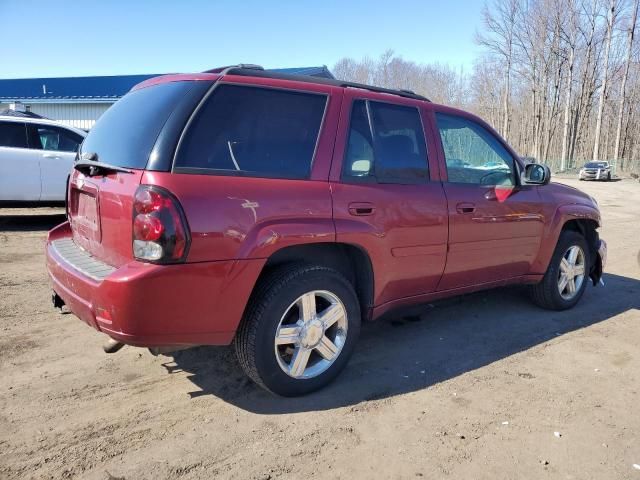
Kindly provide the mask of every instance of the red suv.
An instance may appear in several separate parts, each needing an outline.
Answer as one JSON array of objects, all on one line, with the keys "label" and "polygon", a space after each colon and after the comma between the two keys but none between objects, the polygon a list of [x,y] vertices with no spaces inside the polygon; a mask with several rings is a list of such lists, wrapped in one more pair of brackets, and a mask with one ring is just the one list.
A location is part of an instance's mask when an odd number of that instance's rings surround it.
[{"label": "red suv", "polygon": [[256,66],[236,66],[195,74],[162,76],[139,84],[101,117],[83,143],[68,185],[68,221],[49,232],[46,250],[55,306],[65,305],[83,321],[112,338],[112,348],[127,344],[164,352],[196,345],[225,345],[233,342],[242,367],[255,382],[275,393],[291,397],[323,387],[343,369],[353,351],[362,321],[374,319],[391,309],[507,284],[530,284],[535,303],[557,311],[575,306],[590,280],[599,281],[606,257],[605,243],[599,239],[600,214],[595,200],[574,188],[550,183],[548,167],[524,163],[487,123],[468,113],[436,104],[417,94],[325,79],[269,73]]}]

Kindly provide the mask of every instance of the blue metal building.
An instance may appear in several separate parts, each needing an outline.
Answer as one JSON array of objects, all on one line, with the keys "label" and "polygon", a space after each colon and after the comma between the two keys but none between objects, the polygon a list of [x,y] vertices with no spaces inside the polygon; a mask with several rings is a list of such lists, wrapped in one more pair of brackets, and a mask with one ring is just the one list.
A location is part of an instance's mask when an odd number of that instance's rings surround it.
[{"label": "blue metal building", "polygon": [[[44,78],[18,79],[0,79],[0,111],[6,108],[15,108],[24,109],[78,128],[90,129],[98,118],[114,103],[138,83],[161,74],[139,75]],[[309,67],[274,69],[272,71],[283,73],[330,78],[334,78],[325,65],[321,67]]]}]

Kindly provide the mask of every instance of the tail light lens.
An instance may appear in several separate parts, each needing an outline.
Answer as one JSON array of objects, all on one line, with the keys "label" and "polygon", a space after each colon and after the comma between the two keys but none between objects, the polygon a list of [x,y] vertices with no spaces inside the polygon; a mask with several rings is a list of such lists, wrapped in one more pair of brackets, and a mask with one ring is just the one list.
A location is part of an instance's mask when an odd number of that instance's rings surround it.
[{"label": "tail light lens", "polygon": [[184,261],[186,257],[190,243],[189,231],[185,216],[179,203],[173,195],[163,188],[147,185],[140,185],[136,191],[133,206],[133,254],[136,259],[157,263],[174,263]]}]

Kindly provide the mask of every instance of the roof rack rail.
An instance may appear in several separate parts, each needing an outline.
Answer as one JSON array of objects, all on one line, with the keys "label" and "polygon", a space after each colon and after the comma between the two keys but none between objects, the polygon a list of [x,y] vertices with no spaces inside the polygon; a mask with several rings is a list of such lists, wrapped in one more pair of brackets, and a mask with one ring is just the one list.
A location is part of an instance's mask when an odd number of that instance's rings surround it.
[{"label": "roof rack rail", "polygon": [[298,75],[268,71],[257,65],[239,65],[235,66],[222,67],[218,69],[208,70],[207,73],[219,73],[222,75],[230,74],[242,76],[250,76],[288,80],[310,83],[322,84],[341,87],[352,88],[358,88],[380,93],[384,93],[424,101],[431,102],[427,97],[417,94],[410,90],[391,89],[363,84],[332,79],[302,75]]},{"label": "roof rack rail", "polygon": [[421,95],[414,92],[410,90],[402,89],[391,89],[352,82],[342,82],[342,86],[349,88],[354,88],[365,89],[371,91],[380,93],[384,93],[401,96],[401,97],[422,100],[429,102],[432,102],[426,97]]},{"label": "roof rack rail", "polygon": [[220,67],[204,71],[203,73],[218,73],[224,75],[229,73],[237,69],[242,69],[264,71],[264,69],[262,66],[254,64],[235,64],[237,65],[232,65]]}]

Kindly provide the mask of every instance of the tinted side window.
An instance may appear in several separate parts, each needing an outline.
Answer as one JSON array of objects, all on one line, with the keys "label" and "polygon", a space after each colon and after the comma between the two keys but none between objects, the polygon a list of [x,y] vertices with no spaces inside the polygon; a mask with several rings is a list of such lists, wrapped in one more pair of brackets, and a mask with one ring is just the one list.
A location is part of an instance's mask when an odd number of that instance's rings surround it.
[{"label": "tinted side window", "polygon": [[359,99],[353,104],[347,149],[345,157],[344,175],[353,178],[369,178],[380,183],[409,183],[424,182],[429,178],[425,138],[419,112],[416,108],[377,102],[367,102]]},{"label": "tinted side window", "polygon": [[313,94],[282,90],[231,85],[218,86],[197,114],[183,138],[176,160],[175,168],[181,167],[212,170],[229,174],[285,178],[307,178],[311,170],[311,165],[327,99],[325,95]]},{"label": "tinted side window", "polygon": [[426,144],[419,112],[416,108],[374,102],[370,102],[371,118],[373,123],[374,141],[376,157],[376,175],[378,179],[395,180],[416,180],[428,178]]},{"label": "tinted side window", "polygon": [[36,147],[46,150],[69,152],[76,152],[83,138],[73,132],[58,127],[41,125],[34,125],[33,128],[35,131],[34,141],[36,142]]},{"label": "tinted side window", "polygon": [[371,134],[371,128],[369,124],[366,101],[358,100],[353,103],[350,122],[350,127],[344,169],[344,175],[352,177],[368,177],[375,179],[373,168],[374,166],[374,155],[373,142]]},{"label": "tinted side window", "polygon": [[514,164],[513,158],[497,138],[480,125],[473,121],[462,117],[437,113],[436,117],[447,165],[448,181],[452,183],[467,183],[485,185],[515,185]]},{"label": "tinted side window", "polygon": [[28,148],[27,141],[26,128],[24,123],[14,122],[0,122],[0,147]]}]

